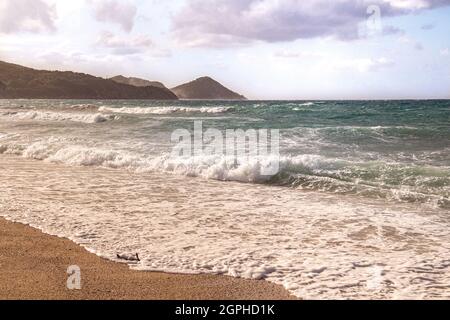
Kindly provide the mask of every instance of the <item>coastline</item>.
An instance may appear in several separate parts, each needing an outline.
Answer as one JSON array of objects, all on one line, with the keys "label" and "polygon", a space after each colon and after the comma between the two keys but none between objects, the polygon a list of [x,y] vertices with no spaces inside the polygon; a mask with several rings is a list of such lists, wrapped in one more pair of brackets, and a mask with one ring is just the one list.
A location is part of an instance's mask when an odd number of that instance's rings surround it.
[{"label": "coastline", "polygon": [[[296,299],[289,292],[282,287],[266,281],[247,280],[217,275],[183,275],[131,270],[127,265],[107,260],[93,254],[68,239],[60,238],[46,234],[29,226],[13,222],[0,217],[0,300],[21,299],[32,300],[36,299],[55,300],[127,300],[131,299],[146,300],[280,300]],[[66,284],[68,276],[67,268],[72,265],[78,265],[81,270],[81,290],[68,290]]]}]

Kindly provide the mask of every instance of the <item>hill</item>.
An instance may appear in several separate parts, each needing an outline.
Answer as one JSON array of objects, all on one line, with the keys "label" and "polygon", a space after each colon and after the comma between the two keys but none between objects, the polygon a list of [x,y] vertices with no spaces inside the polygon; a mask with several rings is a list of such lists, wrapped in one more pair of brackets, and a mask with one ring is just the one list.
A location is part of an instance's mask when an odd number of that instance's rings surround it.
[{"label": "hill", "polygon": [[180,99],[197,99],[220,100],[247,100],[244,96],[232,91],[225,87],[221,84],[213,79],[209,77],[203,77],[195,80],[191,82],[181,85],[171,89]]},{"label": "hill", "polygon": [[118,83],[126,84],[138,87],[144,87],[151,86],[160,88],[167,89],[163,83],[156,81],[151,81],[143,79],[132,77],[125,77],[121,75],[110,78],[110,80],[112,80]]},{"label": "hill", "polygon": [[118,83],[112,80],[105,79],[82,73],[38,70],[0,61],[0,98],[13,99],[17,98],[40,99],[149,99],[174,100],[178,98],[169,90],[152,86],[150,87],[139,87]]}]

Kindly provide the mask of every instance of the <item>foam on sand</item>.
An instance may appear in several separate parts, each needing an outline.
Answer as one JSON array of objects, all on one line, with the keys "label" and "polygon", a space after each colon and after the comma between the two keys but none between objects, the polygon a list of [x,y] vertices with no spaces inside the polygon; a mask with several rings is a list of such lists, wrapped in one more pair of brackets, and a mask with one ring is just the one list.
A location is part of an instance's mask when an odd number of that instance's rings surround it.
[{"label": "foam on sand", "polygon": [[[449,298],[450,272],[448,219],[438,213],[407,205],[387,205],[385,201],[366,201],[312,192],[298,192],[288,188],[208,181],[154,173],[133,173],[117,170],[90,169],[75,167],[68,170],[66,166],[12,157],[2,157],[3,165],[0,198],[0,214],[11,220],[28,224],[51,234],[69,238],[97,255],[116,261],[118,253],[139,253],[140,262],[129,264],[134,269],[192,274],[220,274],[250,279],[262,279],[282,285],[296,295],[303,298],[330,299],[343,299]],[[89,164],[99,163],[98,156],[84,150],[83,154],[88,154]],[[118,161],[116,154],[103,154],[110,161]]]}]

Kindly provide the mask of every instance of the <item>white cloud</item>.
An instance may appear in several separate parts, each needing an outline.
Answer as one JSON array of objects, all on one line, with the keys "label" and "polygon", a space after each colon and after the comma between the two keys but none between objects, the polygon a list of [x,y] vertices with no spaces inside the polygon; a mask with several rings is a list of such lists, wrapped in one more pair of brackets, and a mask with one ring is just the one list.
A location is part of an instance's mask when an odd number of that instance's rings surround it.
[{"label": "white cloud", "polygon": [[243,38],[237,36],[222,34],[218,34],[220,35],[210,33],[198,34],[186,33],[188,34],[183,35],[183,40],[181,43],[183,47],[203,47],[205,46],[214,48],[235,47],[241,46],[250,43],[249,39]]},{"label": "white cloud", "polygon": [[384,1],[390,3],[390,5],[396,8],[406,9],[411,10],[416,10],[429,8],[432,4],[432,1],[422,0],[386,0]]},{"label": "white cloud", "polygon": [[133,54],[142,52],[154,46],[153,42],[148,36],[144,35],[130,36],[126,37],[122,37],[115,35],[107,31],[101,33],[96,42],[97,46],[100,46],[108,48],[113,49],[113,53],[121,55]]},{"label": "white cloud", "polygon": [[56,9],[54,5],[50,5],[47,1],[43,0],[0,0],[0,33],[4,33],[8,34],[20,32],[30,32],[34,33],[43,32],[50,32],[56,30],[55,24],[56,16]]},{"label": "white cloud", "polygon": [[434,29],[435,25],[430,23],[428,24],[426,24],[422,25],[421,29],[424,30],[430,30]]},{"label": "white cloud", "polygon": [[442,49],[440,52],[441,55],[444,56],[449,56],[450,52],[449,48],[444,48],[446,49]]},{"label": "white cloud", "polygon": [[[339,0],[335,1],[321,0],[311,0],[305,1],[295,0],[186,0],[186,5],[173,17],[173,35],[181,43],[187,43],[191,46],[211,46],[216,47],[218,43],[226,46],[236,43],[243,43],[258,40],[269,42],[278,42],[321,37],[332,37],[344,40],[356,39],[360,37],[360,25],[370,17],[367,12],[368,6],[376,6],[380,10],[381,18],[408,14],[422,10],[442,6],[450,5],[450,0]],[[386,31],[390,34],[400,31],[391,25]]]},{"label": "white cloud", "polygon": [[36,60],[41,61],[46,65],[58,66],[63,69],[64,67],[69,68],[74,65],[78,65],[87,61],[84,55],[78,52],[64,52],[58,51],[58,52],[47,50],[43,52],[36,56]]},{"label": "white cloud", "polygon": [[306,51],[286,50],[287,49],[275,52],[274,56],[277,58],[286,58],[290,59],[305,58],[321,58],[325,57],[325,55],[318,52]]},{"label": "white cloud", "polygon": [[133,29],[137,11],[137,7],[132,3],[126,0],[88,0],[93,5],[94,9],[94,14],[96,19],[101,22],[105,22],[114,23],[120,25],[124,31],[129,32]]},{"label": "white cloud", "polygon": [[379,58],[367,58],[347,59],[337,60],[330,62],[331,68],[337,70],[350,70],[357,71],[363,73],[370,72],[374,72],[390,67],[394,65],[394,61],[391,60],[384,57]]},{"label": "white cloud", "polygon": [[420,51],[424,49],[423,45],[421,43],[414,39],[405,35],[402,36],[398,38],[398,40],[400,43],[404,43],[405,44],[410,45],[415,49]]}]

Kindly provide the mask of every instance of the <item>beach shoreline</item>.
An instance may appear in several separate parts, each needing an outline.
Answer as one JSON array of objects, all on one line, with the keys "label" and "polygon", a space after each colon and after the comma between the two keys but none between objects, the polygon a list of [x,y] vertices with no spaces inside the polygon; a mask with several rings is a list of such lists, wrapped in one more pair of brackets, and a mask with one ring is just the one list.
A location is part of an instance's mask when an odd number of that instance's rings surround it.
[{"label": "beach shoreline", "polygon": [[[447,296],[448,271],[447,229],[442,222],[440,212],[418,212],[408,205],[396,204],[385,205],[367,200],[329,196],[323,193],[303,192],[282,188],[206,180],[154,172],[137,174],[129,171],[87,166],[73,166],[30,159],[7,154],[0,156],[2,183],[0,187],[0,217],[23,224],[13,223],[0,219],[0,299],[89,299],[227,300],[330,299],[434,299]],[[81,269],[82,291],[69,291],[66,287],[68,267],[76,265]],[[131,255],[139,252],[140,263],[130,268],[116,259],[116,255]],[[427,281],[417,282],[417,274],[429,269]],[[426,285],[430,280],[437,284],[431,289]],[[434,242],[438,236],[442,244]]]},{"label": "beach shoreline", "polygon": [[[107,260],[89,252],[70,240],[49,235],[31,227],[0,218],[0,299],[5,300],[23,299],[28,300],[42,299],[47,300],[121,300],[135,299],[140,300],[278,300],[296,299],[289,292],[280,286],[264,281],[248,280],[216,275],[183,275],[131,270],[128,265]],[[67,289],[68,267],[74,265],[79,266],[81,271],[81,290],[71,290]]]}]

